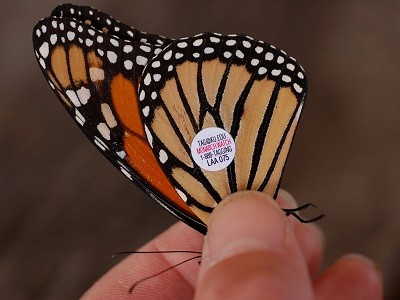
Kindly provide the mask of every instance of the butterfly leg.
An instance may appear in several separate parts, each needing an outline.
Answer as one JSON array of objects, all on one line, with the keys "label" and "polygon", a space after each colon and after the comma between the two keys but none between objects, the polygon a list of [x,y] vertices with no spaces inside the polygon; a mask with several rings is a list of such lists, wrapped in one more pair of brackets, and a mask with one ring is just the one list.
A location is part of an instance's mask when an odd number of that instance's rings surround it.
[{"label": "butterfly leg", "polygon": [[316,208],[316,206],[310,203],[307,203],[303,205],[295,208],[287,208],[283,209],[287,216],[291,215],[293,216],[302,223],[310,223],[315,222],[319,220],[325,216],[326,215],[322,214],[316,217],[309,219],[304,219],[297,214],[299,212],[306,209],[311,206],[315,208]]}]

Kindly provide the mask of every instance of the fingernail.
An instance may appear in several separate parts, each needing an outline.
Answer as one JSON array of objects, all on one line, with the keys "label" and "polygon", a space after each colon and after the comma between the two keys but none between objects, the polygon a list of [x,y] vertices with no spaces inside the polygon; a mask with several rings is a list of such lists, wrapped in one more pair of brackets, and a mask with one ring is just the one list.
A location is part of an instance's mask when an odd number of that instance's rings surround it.
[{"label": "fingernail", "polygon": [[282,211],[273,199],[259,192],[254,192],[246,191],[233,194],[222,201],[213,214],[210,221],[208,234],[206,238],[208,259],[210,263],[219,261],[231,256],[244,252],[265,250],[274,251],[279,251],[283,245],[286,220],[283,215]]}]

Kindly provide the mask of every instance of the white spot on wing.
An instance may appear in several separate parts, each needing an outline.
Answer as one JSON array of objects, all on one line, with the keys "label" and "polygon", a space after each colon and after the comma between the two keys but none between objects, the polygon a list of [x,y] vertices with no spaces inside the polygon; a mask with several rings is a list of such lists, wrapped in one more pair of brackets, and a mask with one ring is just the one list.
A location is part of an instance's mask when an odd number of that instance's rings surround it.
[{"label": "white spot on wing", "polygon": [[144,127],[147,139],[151,147],[152,149],[153,147],[153,138],[151,133],[146,125]]},{"label": "white spot on wing", "polygon": [[263,48],[259,46],[258,45],[255,49],[255,52],[259,54],[263,51]]},{"label": "white spot on wing", "polygon": [[46,65],[44,60],[42,59],[44,58],[40,58],[39,61],[40,64],[43,69],[46,69]]},{"label": "white spot on wing", "polygon": [[200,46],[203,42],[203,40],[202,39],[198,39],[194,41],[193,44],[195,46]]},{"label": "white spot on wing", "polygon": [[126,152],[122,150],[123,151],[119,151],[115,153],[122,159],[124,159],[126,156]]},{"label": "white spot on wing", "polygon": [[66,94],[74,105],[76,107],[80,107],[81,105],[81,103],[78,98],[76,94],[73,90],[68,90],[67,89]]},{"label": "white spot on wing", "polygon": [[168,160],[168,156],[166,152],[162,149],[159,152],[159,159],[162,164],[163,164]]},{"label": "white spot on wing", "polygon": [[86,46],[90,47],[91,46],[93,45],[93,41],[90,39],[86,39],[85,42]]},{"label": "white spot on wing", "polygon": [[131,70],[133,67],[133,62],[130,60],[125,60],[124,62],[124,66],[127,70]]},{"label": "white spot on wing", "polygon": [[102,122],[101,122],[97,125],[97,129],[103,137],[104,139],[109,140],[110,140],[111,136],[110,138],[110,130],[106,124]]},{"label": "white spot on wing", "polygon": [[148,59],[146,57],[140,56],[138,55],[136,58],[136,62],[138,65],[145,66],[147,63]]},{"label": "white spot on wing", "polygon": [[145,92],[143,89],[140,93],[139,98],[140,101],[143,101],[145,97]]},{"label": "white spot on wing", "polygon": [[289,63],[286,65],[287,69],[288,69],[292,71],[294,70],[295,66],[292,64]]},{"label": "white spot on wing", "polygon": [[117,54],[115,52],[111,51],[107,51],[107,56],[108,60],[112,63],[115,63],[117,60]]},{"label": "white spot on wing", "polygon": [[83,104],[87,104],[87,103],[90,98],[91,94],[90,95],[90,90],[85,87],[82,87],[76,91],[77,94],[81,103]]},{"label": "white spot on wing", "polygon": [[106,151],[104,150],[108,149],[107,145],[99,138],[96,136],[95,135],[94,140],[95,143],[101,150]]},{"label": "white spot on wing", "polygon": [[257,59],[252,59],[251,61],[251,65],[256,66],[259,64],[259,60]]},{"label": "white spot on wing", "polygon": [[266,60],[271,61],[273,58],[274,57],[272,53],[271,52],[267,52],[269,53],[266,53],[265,58]]},{"label": "white spot on wing", "polygon": [[126,45],[123,47],[123,51],[126,53],[128,53],[132,52],[133,48],[131,45]]},{"label": "white spot on wing", "polygon": [[295,82],[293,86],[296,92],[301,93],[303,90],[303,88],[301,87],[296,83]]},{"label": "white spot on wing", "polygon": [[274,76],[278,76],[281,72],[281,70],[275,69],[271,71],[271,74]]},{"label": "white spot on wing", "polygon": [[160,61],[155,61],[150,65],[154,68],[156,68],[160,67],[161,63],[160,65]]},{"label": "white spot on wing", "polygon": [[300,104],[295,116],[295,121],[298,121],[302,111],[303,106],[303,102]]},{"label": "white spot on wing", "polygon": [[82,126],[83,126],[86,121],[82,114],[76,109],[75,110],[75,118],[78,123]]},{"label": "white spot on wing", "polygon": [[223,53],[225,54],[223,54],[225,58],[230,58],[232,55],[233,54],[227,51],[225,52]]},{"label": "white spot on wing", "polygon": [[121,165],[120,171],[121,169],[121,171],[128,179],[132,180],[132,178],[131,174],[129,174],[127,170],[123,167]]},{"label": "white spot on wing", "polygon": [[119,42],[116,40],[112,38],[113,39],[110,39],[111,44],[115,46],[116,47],[120,46],[119,45]]},{"label": "white spot on wing", "polygon": [[186,194],[185,194],[180,190],[177,188],[175,188],[176,191],[183,201],[186,202],[188,200]]},{"label": "white spot on wing", "polygon": [[245,40],[245,41],[242,42],[242,43],[245,48],[250,48],[251,47],[251,43],[250,42]]},{"label": "white spot on wing", "polygon": [[260,67],[258,71],[259,76],[260,75],[264,75],[263,74],[267,73],[267,69],[264,67]]},{"label": "white spot on wing", "polygon": [[151,76],[149,73],[145,76],[144,81],[144,83],[147,87],[151,82]]},{"label": "white spot on wing", "polygon": [[220,42],[220,39],[216,37],[210,37],[210,41],[214,43],[216,43]]},{"label": "white spot on wing", "polygon": [[44,42],[39,48],[39,52],[43,58],[47,58],[49,54],[49,44],[46,42]]},{"label": "white spot on wing", "polygon": [[75,38],[75,33],[71,31],[68,31],[67,36],[68,40],[71,41]]},{"label": "white spot on wing", "polygon": [[188,42],[181,42],[176,45],[180,48],[186,48],[188,44],[186,43]]},{"label": "white spot on wing", "polygon": [[114,116],[110,107],[107,103],[102,103],[101,106],[101,110],[105,120],[107,124],[110,128],[117,126],[117,122]]},{"label": "white spot on wing", "polygon": [[172,51],[170,49],[168,52],[164,54],[163,58],[166,60],[169,60],[170,59],[172,55]]},{"label": "white spot on wing", "polygon": [[50,37],[50,41],[53,46],[57,41],[57,35],[56,34],[52,34]]},{"label": "white spot on wing", "polygon": [[142,50],[145,52],[149,53],[151,50],[151,48],[150,47],[145,45],[141,45],[140,48]]},{"label": "white spot on wing", "polygon": [[150,110],[150,108],[151,107],[147,106],[143,108],[142,111],[144,116],[147,117],[148,117]]},{"label": "white spot on wing", "polygon": [[238,50],[237,49],[236,54],[237,57],[242,59],[243,57],[244,59],[244,55],[242,51]]},{"label": "white spot on wing", "polygon": [[92,66],[89,70],[89,72],[90,78],[92,82],[100,81],[104,80],[104,70],[99,68],[93,67]]},{"label": "white spot on wing", "polygon": [[161,75],[159,74],[154,74],[153,77],[154,81],[158,82],[161,78]]}]

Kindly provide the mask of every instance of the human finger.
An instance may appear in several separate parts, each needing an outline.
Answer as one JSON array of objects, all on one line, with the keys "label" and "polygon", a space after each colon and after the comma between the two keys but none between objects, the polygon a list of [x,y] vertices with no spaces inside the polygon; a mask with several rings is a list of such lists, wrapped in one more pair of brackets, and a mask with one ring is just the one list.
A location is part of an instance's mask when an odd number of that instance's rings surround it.
[{"label": "human finger", "polygon": [[[197,277],[199,266],[199,259],[184,264],[173,268],[166,273],[162,274],[136,285],[130,296],[129,291],[134,284],[143,279],[177,264],[193,256],[193,254],[178,253],[174,254],[133,254],[128,256],[110,270],[103,276],[83,295],[82,299],[119,299],[123,298],[146,299],[181,299],[192,298],[194,293],[194,287]],[[201,251],[203,243],[204,236],[180,221],[138,250],[139,251],[191,250],[194,251]]]},{"label": "human finger", "polygon": [[[302,223],[293,217],[289,215],[289,221],[293,224],[296,237],[303,255],[308,267],[309,273],[311,276],[315,276],[321,264],[323,256],[324,250],[324,246],[325,242],[324,235],[318,224],[314,223]],[[288,192],[286,190],[280,189],[278,194],[277,201],[278,205],[282,208],[294,208],[299,206],[293,196]]]},{"label": "human finger", "polygon": [[194,299],[311,299],[313,294],[306,264],[298,244],[291,224],[273,199],[259,192],[246,191],[233,194],[224,199],[213,212],[204,245],[202,262]]},{"label": "human finger", "polygon": [[360,299],[367,300],[378,300],[383,298],[383,287],[381,274],[376,264],[372,261],[364,256],[357,254],[348,254],[339,259],[320,276],[314,283],[316,299],[326,300],[335,299],[347,299],[356,300]]}]

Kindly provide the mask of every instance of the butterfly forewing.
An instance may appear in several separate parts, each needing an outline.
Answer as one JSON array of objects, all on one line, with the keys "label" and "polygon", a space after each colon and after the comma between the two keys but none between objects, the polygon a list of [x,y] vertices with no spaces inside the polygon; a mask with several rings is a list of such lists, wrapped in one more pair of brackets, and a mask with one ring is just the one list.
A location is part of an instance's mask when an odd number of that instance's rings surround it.
[{"label": "butterfly forewing", "polygon": [[[66,109],[71,116],[87,136],[116,167],[154,199],[178,217],[200,231],[205,232],[205,227],[181,199],[164,174],[152,152],[146,138],[145,130],[142,123],[137,92],[143,69],[149,60],[157,53],[161,51],[160,45],[125,39],[107,33],[75,18],[65,17],[50,17],[39,22],[34,28],[33,37],[35,53],[44,75]],[[144,39],[145,34],[141,33]]]},{"label": "butterfly forewing", "polygon": [[61,4],[52,11],[52,16],[67,18],[73,18],[79,21],[92,26],[105,33],[119,37],[119,38],[135,42],[142,42],[157,45],[165,45],[169,44],[171,40],[162,36],[143,32],[135,28],[125,24],[117,20],[109,15],[89,6],[83,6],[71,4]]},{"label": "butterfly forewing", "polygon": [[[184,38],[174,41],[150,61],[143,74],[139,94],[141,107],[147,136],[154,153],[174,187],[182,198],[207,225],[209,214],[221,199],[233,192],[241,190],[259,190],[275,197],[278,189],[281,176],[306,94],[306,81],[303,69],[293,58],[273,46],[246,36],[204,33],[190,38]],[[201,130],[214,127],[222,128],[232,136],[236,149],[235,157],[228,167],[213,171],[200,167],[194,160],[191,153],[191,145],[196,136]]]}]

